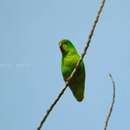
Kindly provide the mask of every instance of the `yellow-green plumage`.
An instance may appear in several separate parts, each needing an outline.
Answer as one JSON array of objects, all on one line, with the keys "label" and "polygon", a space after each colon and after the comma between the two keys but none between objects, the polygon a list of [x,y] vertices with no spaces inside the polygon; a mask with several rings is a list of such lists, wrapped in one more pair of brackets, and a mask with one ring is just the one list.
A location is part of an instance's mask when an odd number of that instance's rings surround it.
[{"label": "yellow-green plumage", "polygon": [[[80,56],[77,51],[75,47],[73,45],[69,40],[63,39],[65,40],[61,40],[59,43],[62,54],[62,58],[61,69],[64,80],[66,81],[72,72],[73,70],[80,58]],[[69,87],[71,90],[74,96],[77,100],[78,101],[82,101],[84,97],[85,81],[85,69],[83,61],[82,61],[77,71],[74,75],[72,79],[71,79],[69,83]]]}]

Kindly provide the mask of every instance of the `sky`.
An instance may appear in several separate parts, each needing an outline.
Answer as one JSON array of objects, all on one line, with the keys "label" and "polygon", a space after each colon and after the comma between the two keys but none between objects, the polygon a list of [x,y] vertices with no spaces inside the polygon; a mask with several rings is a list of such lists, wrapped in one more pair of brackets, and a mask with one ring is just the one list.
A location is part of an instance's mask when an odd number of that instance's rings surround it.
[{"label": "sky", "polygon": [[[73,42],[79,53],[82,53],[84,45],[86,41],[98,8],[99,6],[99,0],[79,0],[81,1],[70,0],[0,0],[0,101],[1,105],[0,110],[0,130],[35,130],[42,118],[48,108],[60,91],[64,86],[64,82],[62,77],[60,65],[61,65],[61,55],[58,44],[59,41],[64,38],[71,40]],[[80,103],[76,101],[71,92],[68,88],[49,116],[43,127],[43,130],[87,130],[99,130],[103,129],[105,118],[112,99],[112,83],[107,73],[111,73],[116,83],[116,101],[109,125],[109,130],[129,130],[130,128],[129,122],[130,118],[130,107],[129,103],[130,95],[130,81],[128,77],[130,77],[130,68],[129,70],[130,62],[130,35],[130,23],[129,10],[130,1],[126,0],[125,1],[119,0],[106,0],[106,4],[99,22],[84,60],[86,71],[85,96],[84,101]]]}]

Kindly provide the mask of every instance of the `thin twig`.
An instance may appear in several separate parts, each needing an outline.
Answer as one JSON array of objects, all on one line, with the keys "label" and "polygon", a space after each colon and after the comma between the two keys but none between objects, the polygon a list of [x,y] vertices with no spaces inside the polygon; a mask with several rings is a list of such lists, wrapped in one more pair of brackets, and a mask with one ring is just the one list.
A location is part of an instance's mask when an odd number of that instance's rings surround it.
[{"label": "thin twig", "polygon": [[101,0],[101,3],[98,12],[97,10],[97,14],[92,26],[92,28],[89,33],[87,42],[85,44],[83,52],[81,55],[81,57],[79,61],[77,62],[76,66],[71,74],[68,79],[69,81],[71,79],[77,70],[77,69],[79,66],[81,62],[86,54],[88,49],[93,35],[97,24],[99,20],[99,18],[103,9],[103,8],[105,4],[105,1],[107,0]]},{"label": "thin twig", "polygon": [[99,20],[99,18],[103,9],[104,5],[106,0],[101,0],[101,4],[98,11],[97,12],[96,18],[95,19],[93,23],[92,29],[90,30],[90,34],[89,32],[87,43],[86,41],[85,45],[82,55],[81,53],[81,57],[80,59],[77,63],[74,69],[70,75],[68,79],[65,83],[65,87],[63,88],[58,96],[54,101],[47,111],[39,125],[37,129],[37,130],[41,130],[42,127],[48,116],[53,109],[56,104],[64,93],[64,92],[68,86],[68,84],[70,80],[73,76],[77,70],[77,69],[79,66],[84,57],[85,56],[88,49],[93,35],[97,24]]},{"label": "thin twig", "polygon": [[104,130],[107,130],[109,121],[110,118],[112,113],[115,101],[116,93],[115,94],[116,87],[115,82],[111,74],[109,74],[110,79],[112,80],[113,90],[112,102],[108,112],[108,116],[107,114],[104,127]]},{"label": "thin twig", "polygon": [[38,130],[40,130],[42,128],[43,124],[47,118],[49,114],[52,110],[53,108],[59,100],[61,96],[62,96],[68,85],[67,83],[66,86],[62,89],[60,93],[56,98],[52,104],[47,111],[44,117],[40,123],[40,124],[37,129]]}]

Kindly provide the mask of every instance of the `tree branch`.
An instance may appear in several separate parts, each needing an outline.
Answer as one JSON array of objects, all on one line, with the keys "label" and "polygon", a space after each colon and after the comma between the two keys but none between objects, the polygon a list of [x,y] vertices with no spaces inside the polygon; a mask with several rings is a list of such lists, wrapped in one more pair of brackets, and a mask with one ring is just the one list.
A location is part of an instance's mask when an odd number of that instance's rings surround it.
[{"label": "tree branch", "polygon": [[107,130],[109,121],[112,113],[115,101],[116,93],[115,94],[116,87],[115,82],[111,74],[109,74],[109,76],[112,82],[113,88],[113,93],[112,102],[108,112],[108,116],[107,114],[104,127],[104,130]]},{"label": "tree branch", "polygon": [[64,92],[68,86],[68,84],[65,85],[65,86],[61,91],[52,104],[49,108],[46,113],[43,117],[42,121],[41,121],[39,126],[38,126],[37,130],[41,130],[42,127],[44,122],[45,122],[48,116],[52,110],[53,108],[59,100],[64,93]]},{"label": "tree branch", "polygon": [[73,76],[77,70],[77,69],[79,66],[84,57],[85,56],[88,49],[93,35],[97,24],[99,20],[99,18],[103,9],[104,5],[106,0],[101,0],[101,2],[98,12],[97,10],[97,14],[92,26],[92,29],[90,30],[90,34],[89,32],[87,43],[86,41],[85,45],[82,55],[81,53],[81,57],[80,59],[77,63],[74,69],[70,75],[68,79],[65,83],[65,86],[61,91],[57,97],[47,111],[45,115],[44,115],[42,120],[37,128],[37,130],[41,130],[42,127],[51,111],[52,111],[54,107],[64,93],[68,86],[68,84],[70,80]]}]

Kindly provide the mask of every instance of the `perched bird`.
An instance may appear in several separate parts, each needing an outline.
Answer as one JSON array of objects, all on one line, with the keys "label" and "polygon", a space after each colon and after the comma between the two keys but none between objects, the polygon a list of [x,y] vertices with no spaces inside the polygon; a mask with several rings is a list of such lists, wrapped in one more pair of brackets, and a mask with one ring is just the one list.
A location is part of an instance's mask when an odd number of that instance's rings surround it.
[{"label": "perched bird", "polygon": [[[80,58],[80,56],[77,51],[73,44],[71,43],[72,42],[66,39],[64,39],[60,41],[59,44],[62,55],[62,58],[61,69],[64,80],[67,81],[67,80],[75,67]],[[82,61],[76,72],[72,78],[69,83],[69,87],[71,90],[74,96],[77,100],[77,101],[81,102],[82,101],[84,97],[85,81],[85,69],[83,61]]]}]

